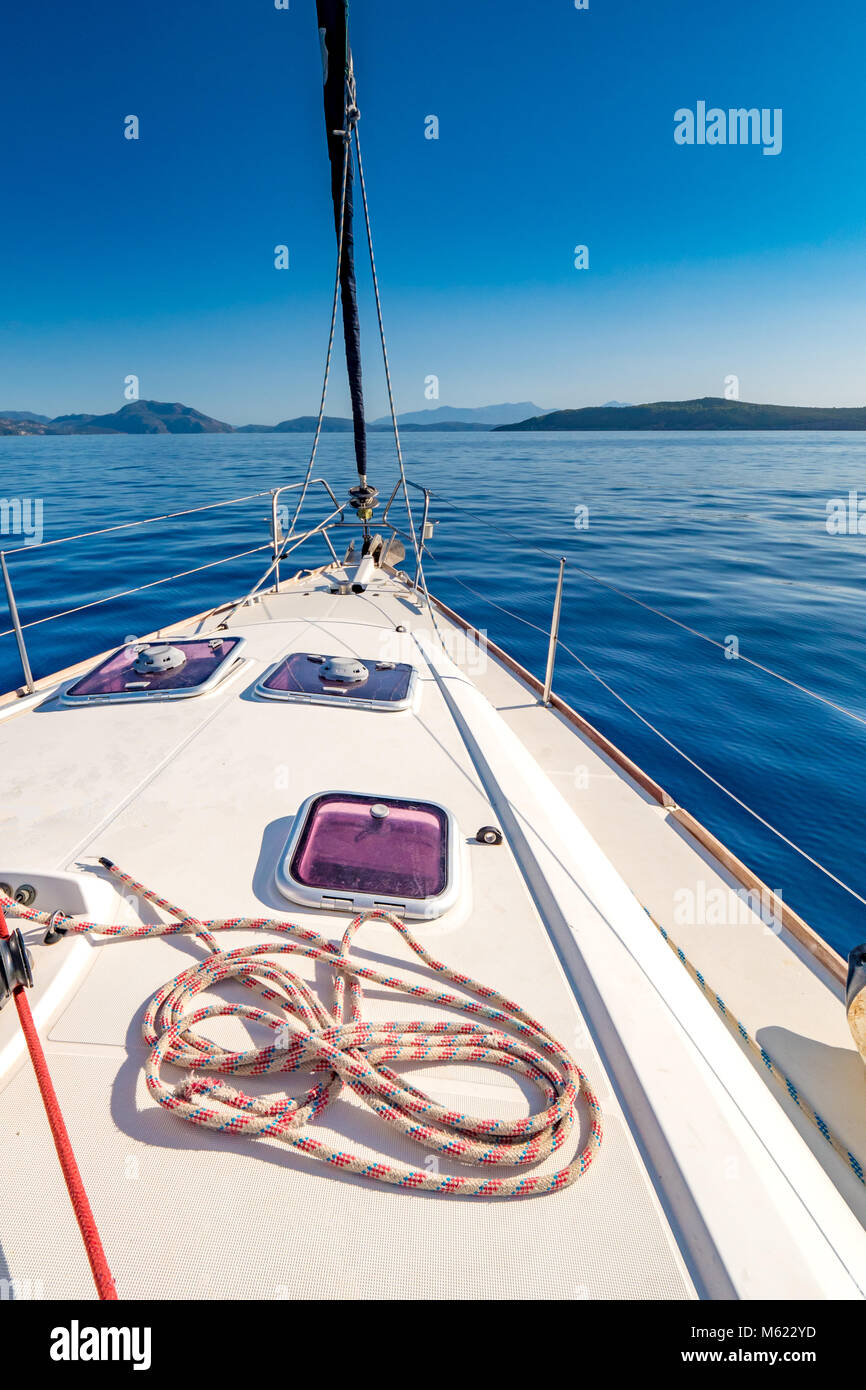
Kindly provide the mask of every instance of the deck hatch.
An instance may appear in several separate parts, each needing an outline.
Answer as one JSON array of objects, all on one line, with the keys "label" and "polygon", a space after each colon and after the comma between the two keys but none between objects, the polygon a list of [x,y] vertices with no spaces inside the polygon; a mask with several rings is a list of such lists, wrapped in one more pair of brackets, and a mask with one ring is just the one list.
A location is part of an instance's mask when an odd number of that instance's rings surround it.
[{"label": "deck hatch", "polygon": [[301,808],[276,876],[283,895],[307,904],[333,910],[360,911],[375,907],[400,911],[415,917],[436,917],[450,906],[455,898],[456,828],[448,811],[433,803],[399,798],[330,791],[311,798]]},{"label": "deck hatch", "polygon": [[235,664],[243,638],[178,638],[163,641],[127,643],[70,686],[63,694],[64,701],[73,703],[112,700],[123,701],[160,698],[181,698],[199,695],[218,684]]},{"label": "deck hatch", "polygon": [[408,708],[412,704],[417,678],[416,668],[408,663],[305,652],[293,652],[284,657],[269,670],[256,686],[256,693],[264,698],[379,708],[394,711]]}]

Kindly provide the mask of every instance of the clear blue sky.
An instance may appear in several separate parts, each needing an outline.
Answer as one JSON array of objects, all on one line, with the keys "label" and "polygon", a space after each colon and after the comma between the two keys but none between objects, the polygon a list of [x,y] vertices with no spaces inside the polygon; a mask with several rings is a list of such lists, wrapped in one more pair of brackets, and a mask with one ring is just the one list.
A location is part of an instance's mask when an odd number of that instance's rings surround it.
[{"label": "clear blue sky", "polygon": [[[738,374],[742,399],[815,404],[866,404],[866,291],[863,66],[866,14],[849,0],[726,0],[592,0],[584,12],[568,0],[353,0],[352,33],[377,250],[399,409],[424,408],[424,377],[439,375],[443,405],[531,399],[544,407],[722,394],[725,375]],[[0,407],[58,413],[117,409],[127,373],[140,376],[142,396],[190,404],[233,423],[270,422],[317,408],[334,257],[314,2],[297,0],[284,12],[267,0],[150,0],[144,4],[50,2],[3,8],[0,128],[3,210],[0,226]],[[709,105],[783,108],[783,149],[775,158],[754,147],[679,147],[673,142],[674,111],[702,100]],[[369,415],[385,409],[369,298],[362,303]],[[348,413],[344,370],[338,361],[330,413]],[[273,269],[275,244],[290,245],[291,270]],[[440,117],[439,142],[424,140],[424,117]],[[140,117],[140,140],[122,138],[127,114]],[[573,247],[589,246],[590,269],[574,270]]]}]

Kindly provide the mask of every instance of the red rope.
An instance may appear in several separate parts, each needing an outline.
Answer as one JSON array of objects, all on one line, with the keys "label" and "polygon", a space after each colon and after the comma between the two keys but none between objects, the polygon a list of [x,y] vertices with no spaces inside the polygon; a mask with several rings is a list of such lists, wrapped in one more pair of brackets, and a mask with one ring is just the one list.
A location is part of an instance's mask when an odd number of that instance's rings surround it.
[{"label": "red rope", "polygon": [[[43,1048],[37,1032],[24,986],[20,985],[14,989],[15,1003],[52,1133],[55,1146],[100,1300],[117,1300],[118,1296],[74,1154],[55,1090],[52,1082]],[[10,935],[4,914],[0,907],[0,939],[9,939]]]}]

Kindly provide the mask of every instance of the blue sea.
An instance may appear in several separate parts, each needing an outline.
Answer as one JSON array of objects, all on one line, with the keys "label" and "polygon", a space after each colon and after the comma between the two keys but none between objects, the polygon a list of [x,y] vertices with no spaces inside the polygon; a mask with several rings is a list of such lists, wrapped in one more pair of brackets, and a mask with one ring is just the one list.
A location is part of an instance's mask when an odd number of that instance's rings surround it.
[{"label": "blue sea", "polygon": [[[430,515],[438,521],[427,570],[429,587],[539,675],[544,673],[546,638],[500,610],[504,606],[543,630],[549,626],[559,554],[567,558],[561,636],[610,686],[736,795],[840,878],[866,896],[861,837],[866,823],[866,726],[733,657],[736,649],[866,719],[866,656],[863,639],[866,586],[866,534],[829,534],[827,503],[866,486],[866,436],[848,433],[756,433],[437,434],[404,438],[408,475],[455,505],[433,498]],[[269,562],[264,551],[46,623],[41,618],[245,551],[267,541],[269,499],[258,500],[8,557],[22,621],[35,676],[44,675],[137,634],[244,593]],[[265,490],[303,477],[311,439],[297,434],[0,438],[0,497],[43,499],[44,540]],[[666,745],[584,670],[560,652],[554,687],[727,843],[842,953],[866,937],[866,909],[784,844]],[[318,470],[342,497],[354,480],[350,438],[331,434],[321,440]],[[397,476],[389,436],[373,434],[370,475],[386,498]],[[722,642],[720,650],[587,578],[578,566]],[[13,636],[0,637],[0,690],[22,684]],[[283,570],[321,563],[328,554],[317,538]],[[0,628],[11,627],[0,591]],[[23,542],[6,534],[6,551]]]}]

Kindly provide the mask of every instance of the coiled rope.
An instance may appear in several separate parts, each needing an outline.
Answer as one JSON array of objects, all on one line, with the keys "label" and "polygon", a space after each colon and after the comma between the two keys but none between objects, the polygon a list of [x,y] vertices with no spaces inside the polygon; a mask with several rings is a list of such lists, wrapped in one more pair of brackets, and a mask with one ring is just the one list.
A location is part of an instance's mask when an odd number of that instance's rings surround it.
[{"label": "coiled rope", "polygon": [[[314,931],[286,921],[258,917],[200,921],[129,876],[108,860],[100,862],[124,889],[166,911],[174,921],[128,927],[112,926],[39,911],[2,899],[11,914],[66,932],[132,940],[183,933],[196,936],[212,954],[170,980],[155,994],[144,1014],[143,1034],[151,1050],[146,1066],[146,1083],[154,1100],[193,1124],[228,1133],[277,1139],[332,1167],[374,1181],[453,1196],[504,1198],[548,1194],[568,1186],[588,1169],[602,1141],[601,1109],[587,1078],[565,1048],[515,1002],[434,959],[397,916],[377,910],[355,916],[337,946]],[[578,1120],[578,1096],[582,1097],[591,1121],[586,1146],[565,1166],[549,1174],[472,1177],[439,1175],[435,1161],[424,1169],[373,1161],[315,1140],[310,1127],[346,1086],[390,1127],[421,1145],[432,1156],[487,1169],[535,1166],[563,1148]],[[476,1062],[498,1067],[530,1079],[542,1093],[544,1109],[518,1120],[488,1119],[444,1108],[393,1071],[392,1063]],[[429,970],[467,991],[459,995],[363,967],[349,958],[353,940],[365,921],[387,920]],[[362,981],[485,1021],[366,1021],[362,1020]],[[231,1016],[272,1029],[279,1039],[266,1047],[230,1052],[194,1030],[200,1022],[216,1016]],[[324,1073],[302,1096],[252,1096],[218,1078],[225,1074],[259,1076],[298,1072]],[[305,981],[272,957],[294,953],[325,962],[334,970],[333,1011],[327,1010]],[[270,1007],[266,1009],[235,1003],[195,1004],[201,992],[232,980],[254,990]],[[287,940],[223,951],[212,933],[234,930],[277,932]],[[165,1063],[188,1068],[188,1075],[174,1087],[162,1079]]]}]

